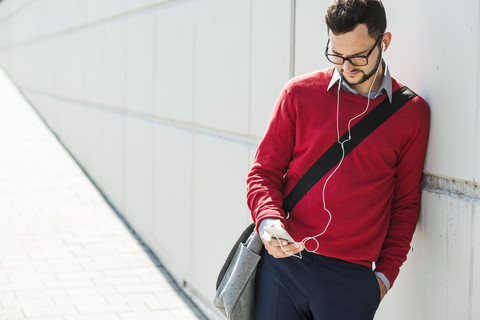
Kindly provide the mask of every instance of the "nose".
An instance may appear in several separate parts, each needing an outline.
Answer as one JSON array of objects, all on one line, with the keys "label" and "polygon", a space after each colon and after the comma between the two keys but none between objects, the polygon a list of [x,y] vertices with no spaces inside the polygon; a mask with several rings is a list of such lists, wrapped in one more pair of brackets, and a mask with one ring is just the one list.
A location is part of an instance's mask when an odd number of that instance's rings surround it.
[{"label": "nose", "polygon": [[352,71],[355,67],[355,66],[351,64],[349,60],[345,60],[343,65],[342,66],[344,71],[348,72]]}]

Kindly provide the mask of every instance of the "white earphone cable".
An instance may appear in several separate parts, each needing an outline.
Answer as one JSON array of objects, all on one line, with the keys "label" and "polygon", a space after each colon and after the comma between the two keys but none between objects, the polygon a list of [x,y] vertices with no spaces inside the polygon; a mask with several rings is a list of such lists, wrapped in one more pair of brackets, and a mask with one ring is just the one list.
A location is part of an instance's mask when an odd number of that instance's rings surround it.
[{"label": "white earphone cable", "polygon": [[[340,141],[339,116],[340,111],[339,108],[340,87],[341,89],[342,78],[340,78],[338,86],[337,95],[337,106],[336,110],[337,141],[340,145],[342,149],[342,156],[340,161],[335,169],[329,176],[326,180],[323,187],[322,192],[323,205],[324,209],[328,214],[329,218],[324,230],[320,233],[314,236],[306,237],[301,241],[305,248],[309,252],[314,252],[318,250],[320,246],[320,244],[317,238],[321,236],[326,232],[329,227],[332,220],[332,214],[326,205],[325,197],[325,193],[326,187],[329,181],[332,177],[338,170],[342,164],[345,157],[345,152],[344,143],[345,143],[351,140],[351,123],[356,119],[362,116],[367,112],[369,108],[371,91],[375,83],[380,67],[380,63],[376,71],[374,78],[368,92],[368,98],[366,107],[364,111],[349,120],[348,125],[348,138],[344,141]],[[281,248],[286,254],[302,259],[301,251],[298,256],[288,252],[284,249],[282,244],[282,240],[276,237],[280,244]],[[311,240],[315,241],[316,245],[315,249],[311,250],[306,248],[306,242]]]},{"label": "white earphone cable", "polygon": [[[323,187],[322,194],[323,203],[324,209],[328,214],[329,217],[328,222],[322,232],[314,236],[309,237],[305,237],[302,241],[306,250],[310,252],[315,252],[321,246],[317,238],[323,235],[327,230],[332,220],[332,214],[326,205],[325,197],[325,193],[326,187],[329,181],[341,166],[345,157],[345,152],[344,143],[345,143],[351,140],[351,123],[356,119],[364,115],[368,111],[370,102],[370,94],[377,77],[378,71],[380,68],[380,63],[376,71],[375,76],[370,87],[368,92],[368,96],[367,105],[364,111],[356,116],[350,119],[348,123],[348,138],[344,141],[340,141],[339,118],[339,101],[340,91],[342,79],[340,78],[338,86],[337,97],[337,141],[340,145],[342,149],[342,156],[340,161],[335,169],[329,176],[326,180]],[[311,240],[315,241],[316,245],[315,249],[311,250],[306,248],[306,242]]]}]

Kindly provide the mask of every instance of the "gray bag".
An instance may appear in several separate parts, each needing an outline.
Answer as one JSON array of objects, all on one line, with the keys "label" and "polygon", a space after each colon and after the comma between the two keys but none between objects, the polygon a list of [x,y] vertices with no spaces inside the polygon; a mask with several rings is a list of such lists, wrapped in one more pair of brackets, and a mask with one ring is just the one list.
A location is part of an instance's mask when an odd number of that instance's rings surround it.
[{"label": "gray bag", "polygon": [[[260,260],[260,254],[263,244],[261,239],[255,231],[255,227],[252,223],[243,233],[230,253],[218,278],[217,283],[217,291],[214,300],[215,307],[220,310],[227,319],[236,320],[249,320],[254,319],[255,309],[255,277],[257,265]],[[246,235],[249,237],[245,240]]]}]

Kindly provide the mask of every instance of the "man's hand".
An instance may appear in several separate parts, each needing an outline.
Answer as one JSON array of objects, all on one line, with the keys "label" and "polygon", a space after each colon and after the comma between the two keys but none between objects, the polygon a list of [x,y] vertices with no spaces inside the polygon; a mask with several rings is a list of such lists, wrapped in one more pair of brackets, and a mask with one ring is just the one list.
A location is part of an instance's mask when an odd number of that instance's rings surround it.
[{"label": "man's hand", "polygon": [[[304,249],[303,243],[296,243],[290,244],[285,240],[280,239],[280,241],[275,237],[273,237],[269,234],[267,232],[263,232],[263,234],[261,238],[265,246],[265,248],[269,254],[276,258],[285,258],[297,254]],[[269,227],[285,229],[284,225],[280,222],[269,225]]]},{"label": "man's hand", "polygon": [[387,289],[385,285],[381,279],[377,276],[377,280],[379,285],[380,291],[380,302],[382,301],[387,292]]}]

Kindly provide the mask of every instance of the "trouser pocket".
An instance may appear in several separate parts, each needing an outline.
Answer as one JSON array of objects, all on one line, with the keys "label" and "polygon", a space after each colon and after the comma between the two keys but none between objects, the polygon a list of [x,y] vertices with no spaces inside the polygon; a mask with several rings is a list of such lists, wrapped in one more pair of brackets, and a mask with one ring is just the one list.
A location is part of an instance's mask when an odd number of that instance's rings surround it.
[{"label": "trouser pocket", "polygon": [[371,270],[372,284],[372,290],[371,288],[372,295],[374,299],[374,302],[377,302],[376,308],[378,308],[378,306],[380,303],[381,293],[380,284],[378,283],[378,279],[374,272],[372,271]]}]

